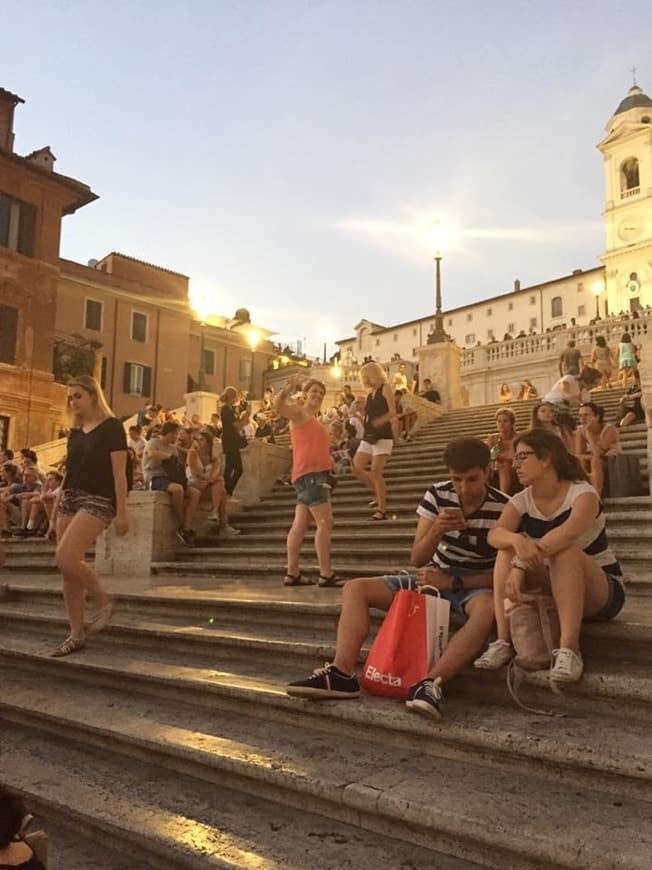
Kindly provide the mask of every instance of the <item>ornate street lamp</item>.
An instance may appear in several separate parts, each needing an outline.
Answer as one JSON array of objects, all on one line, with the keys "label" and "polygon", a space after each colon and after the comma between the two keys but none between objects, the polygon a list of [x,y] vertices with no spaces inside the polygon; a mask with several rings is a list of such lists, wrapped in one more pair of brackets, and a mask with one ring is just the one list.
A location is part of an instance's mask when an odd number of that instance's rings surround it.
[{"label": "ornate street lamp", "polygon": [[198,391],[205,391],[207,386],[206,381],[205,354],[206,350],[205,343],[205,332],[204,327],[211,312],[209,302],[207,296],[203,293],[198,294],[194,294],[190,302],[192,308],[198,318],[200,325],[200,354],[198,378]]},{"label": "ornate street lamp", "polygon": [[432,232],[432,238],[434,243],[435,253],[434,257],[435,263],[435,326],[434,331],[429,337],[430,343],[438,343],[450,341],[450,336],[445,332],[443,322],[441,284],[441,265],[442,255],[441,251],[444,240],[444,234],[441,220],[435,220]]}]

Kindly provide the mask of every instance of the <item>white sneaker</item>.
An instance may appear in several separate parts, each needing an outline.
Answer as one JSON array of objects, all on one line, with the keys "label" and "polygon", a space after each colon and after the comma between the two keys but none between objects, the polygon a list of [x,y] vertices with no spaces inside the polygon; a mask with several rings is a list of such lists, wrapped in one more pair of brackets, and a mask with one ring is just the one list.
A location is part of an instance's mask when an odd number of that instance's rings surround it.
[{"label": "white sneaker", "polygon": [[213,511],[209,514],[207,519],[211,521],[215,521],[219,522],[220,517],[219,516],[218,512],[214,511]]},{"label": "white sneaker", "polygon": [[514,650],[511,644],[501,639],[497,639],[496,641],[492,642],[481,656],[474,661],[474,667],[480,669],[493,670],[497,670],[509,663],[514,656]]},{"label": "white sneaker", "polygon": [[550,680],[561,682],[573,682],[577,681],[581,678],[583,671],[583,661],[581,655],[577,654],[569,648],[561,648],[552,651],[554,663],[550,673]]},{"label": "white sneaker", "polygon": [[228,537],[232,536],[236,536],[240,534],[240,530],[233,527],[227,524],[227,525],[220,527],[219,534]]}]

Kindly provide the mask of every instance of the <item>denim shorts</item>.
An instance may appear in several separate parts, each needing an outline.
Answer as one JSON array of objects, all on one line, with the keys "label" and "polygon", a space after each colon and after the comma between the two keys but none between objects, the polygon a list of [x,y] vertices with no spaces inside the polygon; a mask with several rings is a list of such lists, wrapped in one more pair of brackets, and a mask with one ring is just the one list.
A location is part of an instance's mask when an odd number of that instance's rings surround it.
[{"label": "denim shorts", "polygon": [[295,480],[293,484],[296,492],[296,503],[305,505],[310,507],[329,503],[330,499],[331,487],[328,482],[329,474],[326,472],[314,472],[303,475]]},{"label": "denim shorts", "polygon": [[[478,595],[493,594],[493,587],[486,588],[473,588],[456,593],[451,590],[442,590],[440,594],[442,598],[449,601],[451,605],[451,611],[466,620],[464,605]],[[417,574],[404,572],[396,575],[386,575],[381,578],[394,594],[403,589],[408,589],[412,591],[418,591]],[[481,573],[462,569],[458,569],[454,574],[462,579],[465,575]],[[492,573],[488,572],[487,579],[491,581]],[[450,574],[445,569],[443,573]]]},{"label": "denim shorts", "polygon": [[71,517],[80,512],[86,513],[99,519],[109,525],[116,515],[116,510],[113,500],[100,496],[73,489],[64,489],[62,493],[58,508],[58,515],[64,517]]},{"label": "denim shorts", "polygon": [[609,593],[607,602],[603,608],[596,614],[586,621],[608,621],[614,618],[619,614],[623,607],[625,602],[625,591],[620,579],[606,573],[609,589]]},{"label": "denim shorts", "polygon": [[150,483],[150,489],[153,491],[157,491],[166,492],[170,484],[170,481],[168,477],[163,475],[153,477]]}]

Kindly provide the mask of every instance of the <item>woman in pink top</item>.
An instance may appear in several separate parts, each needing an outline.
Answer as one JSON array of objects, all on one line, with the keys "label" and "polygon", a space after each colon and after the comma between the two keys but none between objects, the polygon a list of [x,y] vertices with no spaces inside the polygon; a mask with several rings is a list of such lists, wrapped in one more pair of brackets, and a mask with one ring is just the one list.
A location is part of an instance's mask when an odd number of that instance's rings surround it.
[{"label": "woman in pink top", "polygon": [[300,570],[300,554],[303,541],[312,521],[316,524],[315,547],[319,564],[319,576],[318,585],[322,587],[342,585],[342,581],[332,569],[330,558],[330,547],[333,524],[332,508],[330,502],[332,462],[330,452],[330,435],[317,417],[325,394],[325,385],[316,379],[309,379],[303,387],[301,400],[297,401],[291,398],[298,385],[297,378],[291,378],[277,396],[275,407],[279,416],[289,419],[293,455],[292,470],[292,482],[295,488],[297,499],[294,520],[287,537],[287,550],[288,564],[284,586],[313,585],[313,581],[303,577]]}]

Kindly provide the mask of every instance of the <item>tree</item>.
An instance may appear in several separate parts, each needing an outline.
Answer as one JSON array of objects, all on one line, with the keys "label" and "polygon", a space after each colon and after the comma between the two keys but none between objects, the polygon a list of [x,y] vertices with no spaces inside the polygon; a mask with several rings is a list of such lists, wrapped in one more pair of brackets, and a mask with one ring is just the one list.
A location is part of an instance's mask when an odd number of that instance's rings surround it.
[{"label": "tree", "polygon": [[70,378],[77,377],[81,375],[93,375],[95,368],[96,352],[103,346],[99,341],[87,339],[82,335],[74,333],[72,336],[56,340],[54,346],[53,372],[56,382],[66,384]]}]

